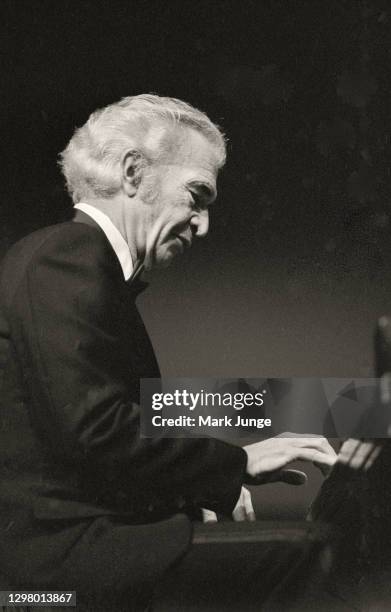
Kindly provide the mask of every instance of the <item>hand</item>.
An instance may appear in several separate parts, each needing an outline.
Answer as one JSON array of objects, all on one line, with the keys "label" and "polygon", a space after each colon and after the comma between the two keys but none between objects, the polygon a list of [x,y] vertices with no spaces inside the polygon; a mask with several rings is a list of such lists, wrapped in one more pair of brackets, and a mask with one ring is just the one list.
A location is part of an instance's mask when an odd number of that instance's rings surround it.
[{"label": "hand", "polygon": [[311,461],[323,471],[330,469],[336,461],[337,455],[326,439],[319,436],[304,435],[289,433],[285,434],[243,447],[248,455],[246,484],[261,484],[269,482],[281,481],[293,484],[301,484],[307,480],[304,473],[293,470],[283,470],[285,466],[295,460]]},{"label": "hand", "polygon": [[[233,520],[239,522],[244,521],[248,521],[252,522],[256,520],[256,517],[252,503],[251,494],[249,490],[242,486],[240,495],[235,507],[232,513]],[[217,522],[217,517],[216,513],[207,509],[202,509],[202,515],[204,523],[211,522]]]},{"label": "hand", "polygon": [[338,462],[348,466],[353,469],[367,471],[374,463],[379,455],[382,448],[381,440],[370,440],[362,441],[350,438],[345,441],[340,450],[338,458]]}]

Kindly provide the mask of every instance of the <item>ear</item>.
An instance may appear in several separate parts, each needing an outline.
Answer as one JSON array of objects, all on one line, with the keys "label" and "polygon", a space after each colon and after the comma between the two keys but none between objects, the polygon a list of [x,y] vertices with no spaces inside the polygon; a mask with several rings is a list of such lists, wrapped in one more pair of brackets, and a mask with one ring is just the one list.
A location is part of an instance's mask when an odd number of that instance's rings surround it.
[{"label": "ear", "polygon": [[130,197],[134,197],[136,194],[142,177],[143,169],[145,165],[145,157],[138,151],[132,150],[126,152],[123,157],[121,165],[122,171],[122,182],[125,193]]}]

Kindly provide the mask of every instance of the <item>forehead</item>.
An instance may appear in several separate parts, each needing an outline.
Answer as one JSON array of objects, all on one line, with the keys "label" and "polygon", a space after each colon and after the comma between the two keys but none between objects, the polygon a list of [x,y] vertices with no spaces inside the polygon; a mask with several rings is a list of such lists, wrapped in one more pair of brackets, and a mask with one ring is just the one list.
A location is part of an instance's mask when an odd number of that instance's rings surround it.
[{"label": "forehead", "polygon": [[170,134],[169,139],[165,146],[166,153],[164,162],[171,166],[175,166],[177,170],[181,169],[184,172],[196,172],[205,173],[216,178],[218,171],[218,154],[214,145],[201,133],[193,129],[180,127]]}]

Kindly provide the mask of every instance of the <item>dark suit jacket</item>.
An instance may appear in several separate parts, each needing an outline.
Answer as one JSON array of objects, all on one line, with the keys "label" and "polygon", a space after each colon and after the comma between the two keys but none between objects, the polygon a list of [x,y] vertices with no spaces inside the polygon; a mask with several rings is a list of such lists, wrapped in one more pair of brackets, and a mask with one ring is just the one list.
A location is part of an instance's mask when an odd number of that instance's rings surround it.
[{"label": "dark suit jacket", "polygon": [[[230,512],[238,498],[246,464],[246,455],[242,449],[211,439],[141,439],[139,435],[139,380],[143,377],[159,377],[159,371],[153,349],[135,304],[136,295],[141,286],[126,284],[118,260],[102,229],[78,212],[78,222],[68,222],[37,231],[14,245],[3,262],[0,283],[0,371],[1,393],[0,416],[0,527],[7,536],[7,547],[12,546],[13,532],[22,541],[25,534],[62,524],[66,525],[85,518],[112,515],[132,524],[152,522],[170,516],[189,505],[205,506],[220,512]],[[0,537],[0,558],[6,555]]]}]

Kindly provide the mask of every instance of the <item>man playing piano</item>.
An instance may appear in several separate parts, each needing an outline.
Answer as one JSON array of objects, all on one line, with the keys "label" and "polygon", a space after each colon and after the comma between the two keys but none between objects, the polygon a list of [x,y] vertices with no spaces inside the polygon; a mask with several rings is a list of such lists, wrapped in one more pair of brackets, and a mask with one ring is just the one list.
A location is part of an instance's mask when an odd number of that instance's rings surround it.
[{"label": "man playing piano", "polygon": [[336,455],[325,438],[275,438],[241,448],[213,439],[149,440],[139,438],[139,380],[160,375],[154,351],[135,304],[136,296],[146,287],[140,277],[143,270],[166,266],[208,231],[208,207],[216,200],[216,177],[225,160],[225,141],[219,129],[201,112],[178,100],[151,95],[128,97],[92,114],[84,126],[76,131],[61,157],[61,164],[75,208],[74,220],[37,231],[17,243],[4,259],[1,276],[0,333],[1,393],[0,418],[0,572],[3,588],[76,589],[80,601],[94,601],[94,609],[119,609],[122,604],[135,608],[143,603],[161,574],[185,554],[192,542],[192,516],[199,507],[243,519],[254,520],[250,494],[242,485],[252,477],[272,474],[272,479],[290,479],[282,469],[292,460],[300,459],[331,467]]}]

